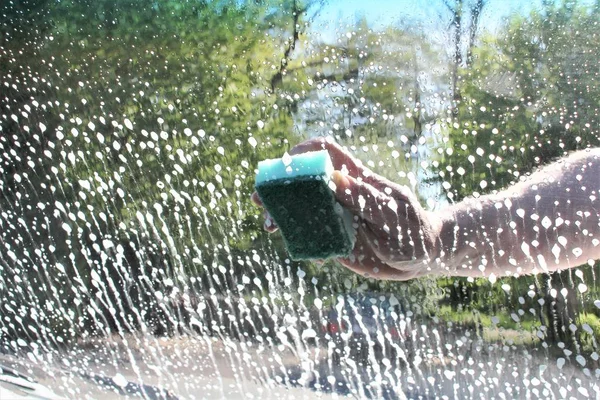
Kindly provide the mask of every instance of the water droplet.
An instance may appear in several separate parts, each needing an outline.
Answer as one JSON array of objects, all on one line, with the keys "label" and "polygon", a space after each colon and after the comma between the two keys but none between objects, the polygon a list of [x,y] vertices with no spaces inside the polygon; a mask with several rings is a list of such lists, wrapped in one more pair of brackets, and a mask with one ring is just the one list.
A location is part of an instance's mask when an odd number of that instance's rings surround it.
[{"label": "water droplet", "polygon": [[566,247],[567,243],[567,239],[563,236],[559,236],[557,240],[559,243],[560,244],[564,247]]},{"label": "water droplet", "polygon": [[[585,387],[579,386],[577,390],[580,394],[587,398],[590,398],[589,393],[587,389]],[[578,357],[580,357],[579,355]]]},{"label": "water droplet", "polygon": [[524,242],[522,242],[521,247],[522,252],[528,257],[530,257],[530,248],[528,244]]},{"label": "water droplet", "polygon": [[547,229],[552,225],[552,223],[551,219],[547,216],[546,216],[542,219],[541,223],[544,228]]},{"label": "water droplet", "polygon": [[122,374],[118,373],[113,377],[113,382],[118,386],[122,388],[124,388],[128,385],[128,381],[127,380]]},{"label": "water droplet", "polygon": [[555,220],[555,226],[557,227],[561,226],[564,222],[563,218],[559,217],[558,216]]},{"label": "water droplet", "polygon": [[62,226],[63,230],[68,234],[71,234],[72,230],[71,226],[66,223],[63,223]]}]

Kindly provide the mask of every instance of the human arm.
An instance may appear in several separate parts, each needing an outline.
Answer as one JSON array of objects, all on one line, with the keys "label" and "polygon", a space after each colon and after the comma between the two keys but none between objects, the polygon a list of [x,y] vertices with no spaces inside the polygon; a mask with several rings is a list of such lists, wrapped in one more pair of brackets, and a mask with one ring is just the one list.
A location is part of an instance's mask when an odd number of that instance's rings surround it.
[{"label": "human arm", "polygon": [[[425,211],[410,190],[372,172],[358,160],[332,141],[318,138],[300,144],[292,150],[291,154],[324,149],[328,150],[336,171],[332,176],[337,200],[355,215],[357,241],[351,257],[338,259],[343,265],[357,273],[379,279],[406,280],[428,274],[441,274],[459,276],[501,276],[549,271],[577,266],[591,259],[600,258],[600,229],[598,220],[600,189],[600,149],[578,152],[527,177],[521,182],[501,192],[464,201],[435,212]],[[265,227],[272,232],[277,228],[267,215]],[[260,206],[260,200],[255,193],[252,198]]]},{"label": "human arm", "polygon": [[500,192],[461,202],[437,213],[443,220],[439,238],[440,254],[437,265],[447,274],[461,276],[502,276],[554,271],[577,266],[600,258],[600,149],[589,149],[574,153],[525,177],[518,183]]}]

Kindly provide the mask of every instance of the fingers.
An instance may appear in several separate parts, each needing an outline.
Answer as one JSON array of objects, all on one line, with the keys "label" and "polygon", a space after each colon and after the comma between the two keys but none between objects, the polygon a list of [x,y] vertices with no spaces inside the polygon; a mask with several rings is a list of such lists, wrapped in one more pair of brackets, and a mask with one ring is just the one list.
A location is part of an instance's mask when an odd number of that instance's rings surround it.
[{"label": "fingers", "polygon": [[252,193],[251,198],[252,202],[256,205],[260,207],[263,207],[263,205],[262,201],[259,196],[257,192],[256,191]]},{"label": "fingers", "polygon": [[293,155],[312,151],[327,150],[330,156],[335,170],[344,171],[349,175],[356,178],[360,178],[374,187],[381,191],[389,191],[394,192],[399,195],[412,194],[410,190],[389,180],[384,177],[374,173],[369,169],[363,165],[361,161],[345,150],[330,137],[318,137],[306,141],[295,146],[289,153]]},{"label": "fingers", "polygon": [[[299,154],[312,151],[327,150],[331,159],[335,170],[342,170],[347,169],[349,175],[357,177],[361,176],[362,177],[367,169],[363,166],[361,161],[357,159],[347,152],[339,145],[333,141],[330,137],[317,137],[299,144],[290,150],[289,154],[292,155]],[[370,175],[368,171],[366,175]]]},{"label": "fingers", "polygon": [[334,171],[331,178],[335,186],[335,196],[342,206],[354,214],[361,215],[364,211],[379,208],[378,200],[383,200],[383,194],[367,183],[358,180],[351,176],[342,174],[340,171]]},{"label": "fingers", "polygon": [[360,259],[356,258],[340,259],[339,261],[343,266],[356,273],[366,277],[381,280],[406,281],[413,279],[420,275],[412,271],[404,271],[393,268],[375,258],[364,257]]},{"label": "fingers", "polygon": [[[266,210],[263,212],[264,218],[264,222],[263,227],[267,232],[272,233],[278,230],[278,227],[273,219]],[[251,199],[254,204],[260,207],[264,207],[261,199],[257,192],[252,192]]]},{"label": "fingers", "polygon": [[404,193],[391,192],[387,194],[378,190],[371,185],[335,171],[331,177],[335,185],[335,194],[338,201],[345,208],[355,215],[360,217],[359,223],[364,235],[363,242],[369,245],[369,249],[377,259],[382,259],[389,265],[410,261],[426,253],[422,224],[416,207],[421,207],[412,201],[407,201]]},{"label": "fingers", "polygon": [[335,195],[338,201],[341,205],[352,213],[361,217],[377,226],[382,226],[387,223],[396,225],[403,222],[399,217],[398,211],[400,206],[405,207],[405,202],[400,203],[393,198],[366,182],[358,180],[351,176],[345,175],[338,171],[334,171],[332,175],[332,180],[335,185]]},{"label": "fingers", "polygon": [[276,232],[278,230],[278,226],[276,224],[274,220],[266,210],[264,213],[264,222],[263,226],[264,230],[265,230],[270,233]]},{"label": "fingers", "polygon": [[404,281],[415,278],[418,274],[414,271],[404,271],[393,268],[381,260],[375,253],[371,247],[368,240],[367,235],[363,229],[359,228],[357,235],[357,241],[354,249],[350,257],[339,259],[340,263],[347,268],[356,273],[366,277],[370,277],[375,279]]}]

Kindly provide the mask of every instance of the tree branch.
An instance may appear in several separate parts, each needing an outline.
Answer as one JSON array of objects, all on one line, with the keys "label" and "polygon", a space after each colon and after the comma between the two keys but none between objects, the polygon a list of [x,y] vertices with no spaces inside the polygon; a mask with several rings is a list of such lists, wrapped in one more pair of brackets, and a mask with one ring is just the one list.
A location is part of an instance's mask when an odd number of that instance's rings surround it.
[{"label": "tree branch", "polygon": [[281,60],[279,69],[271,79],[270,84],[271,88],[271,92],[274,92],[276,86],[282,82],[284,72],[289,59],[290,55],[295,48],[297,42],[299,38],[298,24],[300,13],[305,11],[307,9],[299,10],[297,6],[297,0],[293,0],[292,10],[293,22],[293,29],[292,40],[288,42],[286,49],[284,50],[284,54],[282,60]]},{"label": "tree branch", "polygon": [[479,21],[482,11],[486,4],[488,0],[477,0],[475,4],[472,5],[471,10],[471,23],[469,29],[469,41],[467,51],[466,61],[468,68],[472,63],[472,52],[474,45],[477,30]]}]

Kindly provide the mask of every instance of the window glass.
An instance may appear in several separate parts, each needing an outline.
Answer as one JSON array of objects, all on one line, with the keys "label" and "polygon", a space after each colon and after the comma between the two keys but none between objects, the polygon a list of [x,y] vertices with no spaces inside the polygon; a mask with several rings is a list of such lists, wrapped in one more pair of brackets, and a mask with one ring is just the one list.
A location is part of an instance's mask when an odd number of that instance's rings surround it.
[{"label": "window glass", "polygon": [[[406,187],[437,221],[459,204],[472,204],[527,180],[546,164],[558,165],[573,152],[599,147],[600,47],[598,2],[469,0],[409,1],[330,1],[12,0],[0,6],[0,398],[274,398],[480,398],[588,398],[598,394],[600,322],[599,263],[592,257],[600,239],[598,220],[600,189],[597,177],[577,173],[546,209],[539,205],[548,192],[528,197],[532,203],[494,200],[499,209],[516,211],[504,230],[471,209],[463,216],[485,232],[468,240],[464,255],[450,245],[447,256],[464,258],[457,270],[436,270],[434,258],[422,268],[437,272],[402,281],[376,279],[378,270],[363,276],[343,267],[338,260],[292,261],[281,234],[263,230],[263,211],[251,201],[258,161],[282,157],[299,143],[320,136],[339,144],[376,174]],[[527,226],[536,232],[513,253],[504,236]],[[553,273],[553,259],[534,255],[543,249],[569,263]],[[483,261],[469,262],[482,247],[494,249]],[[508,259],[509,273],[493,270],[496,259]],[[457,224],[455,241],[471,233]],[[582,198],[591,206],[568,211]],[[550,233],[571,227],[574,237]],[[591,251],[575,244],[583,236]],[[541,186],[567,180],[547,178]]]}]

